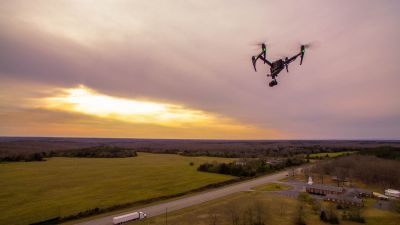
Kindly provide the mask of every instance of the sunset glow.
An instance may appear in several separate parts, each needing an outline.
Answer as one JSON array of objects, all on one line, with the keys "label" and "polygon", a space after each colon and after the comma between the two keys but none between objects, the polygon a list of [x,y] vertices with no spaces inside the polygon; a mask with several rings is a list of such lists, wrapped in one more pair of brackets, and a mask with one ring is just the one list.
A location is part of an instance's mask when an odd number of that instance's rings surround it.
[{"label": "sunset glow", "polygon": [[76,88],[64,89],[56,96],[41,99],[44,108],[85,114],[105,118],[119,120],[131,123],[145,123],[176,127],[188,124],[201,123],[205,125],[213,121],[216,118],[198,110],[188,109],[180,105],[169,104],[165,103],[147,101],[121,98],[104,95],[96,92],[82,85]]}]

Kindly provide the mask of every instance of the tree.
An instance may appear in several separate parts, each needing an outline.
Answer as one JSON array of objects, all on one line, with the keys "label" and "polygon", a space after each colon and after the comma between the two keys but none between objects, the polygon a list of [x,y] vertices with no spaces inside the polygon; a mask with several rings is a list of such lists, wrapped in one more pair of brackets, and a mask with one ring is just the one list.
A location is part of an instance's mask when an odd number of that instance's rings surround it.
[{"label": "tree", "polygon": [[265,219],[264,214],[265,216],[266,212],[264,205],[260,201],[256,200],[255,202],[254,200],[253,206],[255,214],[255,223],[254,221],[253,225],[264,225],[265,223]]},{"label": "tree", "polygon": [[297,210],[294,217],[294,225],[306,225],[305,219],[304,206],[302,203],[300,203],[297,208]]},{"label": "tree", "polygon": [[235,201],[234,203],[228,204],[226,208],[226,212],[231,221],[232,225],[238,225],[239,223],[240,217],[239,212],[239,208],[237,203]]},{"label": "tree", "polygon": [[327,216],[324,210],[321,210],[320,215],[320,220],[325,221],[323,222],[327,221]]},{"label": "tree", "polygon": [[254,213],[252,207],[247,207],[243,214],[243,218],[242,216],[243,221],[242,224],[245,225],[253,225],[254,221]]},{"label": "tree", "polygon": [[218,216],[215,211],[210,211],[208,215],[208,224],[211,225],[217,225],[218,221]]}]

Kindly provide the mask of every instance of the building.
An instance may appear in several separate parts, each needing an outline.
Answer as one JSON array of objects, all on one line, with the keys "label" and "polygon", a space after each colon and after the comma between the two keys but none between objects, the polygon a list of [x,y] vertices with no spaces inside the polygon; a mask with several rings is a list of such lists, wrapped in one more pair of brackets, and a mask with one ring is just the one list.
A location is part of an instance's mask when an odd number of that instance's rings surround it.
[{"label": "building", "polygon": [[266,162],[267,164],[274,167],[274,166],[278,166],[283,164],[285,162],[281,159],[268,159]]},{"label": "building", "polygon": [[317,184],[313,184],[311,185],[306,185],[306,190],[308,193],[321,195],[338,194],[343,194],[345,191],[346,190],[342,187],[331,186],[327,185]]},{"label": "building", "polygon": [[400,198],[400,192],[399,190],[391,189],[386,189],[385,191],[385,195],[389,197],[398,198]]},{"label": "building", "polygon": [[311,176],[309,176],[308,181],[307,185],[308,184],[309,185],[313,185],[313,181]]},{"label": "building", "polygon": [[324,198],[325,201],[328,201],[333,202],[339,205],[347,206],[351,206],[362,207],[364,206],[363,201],[363,200],[355,196],[345,195],[327,194]]}]

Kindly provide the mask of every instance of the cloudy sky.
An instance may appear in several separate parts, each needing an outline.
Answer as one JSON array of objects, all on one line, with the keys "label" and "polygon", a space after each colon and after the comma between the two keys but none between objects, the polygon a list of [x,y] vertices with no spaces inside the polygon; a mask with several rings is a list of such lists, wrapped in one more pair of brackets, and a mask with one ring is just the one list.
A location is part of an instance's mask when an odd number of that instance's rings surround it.
[{"label": "cloudy sky", "polygon": [[[102,1],[77,0],[59,1],[0,1],[0,136],[66,136],[91,137],[182,138],[262,139],[400,139],[400,2],[396,0],[279,1],[275,0],[251,1],[191,1],[187,0],[121,1],[116,0]],[[258,72],[254,72],[250,58],[261,51],[253,44],[267,40],[267,56],[272,60],[295,54],[299,51],[299,44],[313,42],[313,48],[307,49],[303,65],[299,67],[298,60],[289,66],[290,73],[282,72],[278,78],[279,85],[272,88],[268,87],[267,66],[258,64]]]}]

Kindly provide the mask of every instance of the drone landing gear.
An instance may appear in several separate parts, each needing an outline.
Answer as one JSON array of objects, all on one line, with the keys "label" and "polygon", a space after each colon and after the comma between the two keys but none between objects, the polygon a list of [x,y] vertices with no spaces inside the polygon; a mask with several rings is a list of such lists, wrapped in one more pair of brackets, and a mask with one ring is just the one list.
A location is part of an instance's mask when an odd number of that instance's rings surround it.
[{"label": "drone landing gear", "polygon": [[275,86],[279,83],[275,80],[277,79],[273,79],[269,84],[270,88],[271,87]]}]

